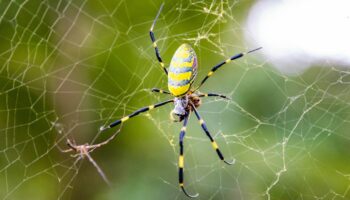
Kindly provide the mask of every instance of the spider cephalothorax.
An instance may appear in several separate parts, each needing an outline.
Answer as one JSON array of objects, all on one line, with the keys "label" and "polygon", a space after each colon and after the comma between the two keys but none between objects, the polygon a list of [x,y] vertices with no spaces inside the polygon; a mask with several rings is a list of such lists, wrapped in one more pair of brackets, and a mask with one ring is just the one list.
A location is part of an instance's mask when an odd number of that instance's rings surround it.
[{"label": "spider cephalothorax", "polygon": [[154,92],[162,93],[174,96],[173,98],[166,101],[142,108],[110,124],[106,127],[101,127],[101,131],[103,131],[118,125],[141,113],[148,111],[172,102],[174,103],[174,108],[171,112],[171,117],[173,118],[177,117],[176,121],[183,121],[183,126],[181,129],[179,140],[180,152],[178,165],[179,169],[179,186],[188,197],[197,197],[199,194],[192,195],[188,194],[184,187],[184,170],[183,172],[184,164],[184,148],[183,141],[185,136],[187,124],[190,113],[194,113],[204,131],[211,142],[213,148],[221,160],[228,164],[233,164],[234,160],[230,162],[225,159],[213,137],[211,135],[204,121],[198,113],[197,108],[200,106],[202,97],[209,97],[213,96],[228,99],[226,96],[220,94],[210,93],[199,93],[198,90],[217,69],[226,64],[247,54],[262,48],[258,48],[244,53],[237,54],[214,66],[194,90],[192,87],[193,82],[197,74],[198,65],[196,53],[192,47],[188,44],[182,44],[175,52],[168,69],[165,66],[159,52],[153,30],[155,24],[164,5],[162,5],[150,29],[150,35],[157,58],[164,72],[168,78],[168,88],[170,92],[155,88],[151,90]]},{"label": "spider cephalothorax", "polygon": [[[175,97],[174,100],[174,109],[171,111],[170,116],[171,120],[175,122],[181,122],[190,112],[194,112],[193,111],[192,105],[196,108],[200,107],[201,101],[200,97],[196,94],[191,93],[186,95],[182,97]],[[178,116],[178,120],[177,118]]]}]

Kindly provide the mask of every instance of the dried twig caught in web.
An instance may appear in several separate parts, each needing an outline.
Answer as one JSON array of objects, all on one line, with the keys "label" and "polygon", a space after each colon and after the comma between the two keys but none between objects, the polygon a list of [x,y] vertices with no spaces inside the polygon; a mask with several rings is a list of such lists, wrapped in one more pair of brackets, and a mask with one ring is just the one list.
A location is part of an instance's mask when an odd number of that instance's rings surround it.
[{"label": "dried twig caught in web", "polygon": [[73,152],[75,152],[75,154],[71,154],[72,157],[77,157],[77,161],[86,157],[88,158],[88,159],[94,166],[97,170],[100,175],[103,179],[109,186],[111,185],[109,180],[108,179],[105,174],[96,162],[91,156],[90,153],[94,151],[95,149],[107,144],[112,140],[116,137],[115,136],[119,133],[119,130],[116,132],[110,137],[104,141],[100,143],[96,144],[89,145],[88,143],[81,145],[76,145],[74,141],[72,142],[71,140],[67,139],[67,144],[69,148],[70,149],[63,149],[59,148],[60,151],[64,153]]}]

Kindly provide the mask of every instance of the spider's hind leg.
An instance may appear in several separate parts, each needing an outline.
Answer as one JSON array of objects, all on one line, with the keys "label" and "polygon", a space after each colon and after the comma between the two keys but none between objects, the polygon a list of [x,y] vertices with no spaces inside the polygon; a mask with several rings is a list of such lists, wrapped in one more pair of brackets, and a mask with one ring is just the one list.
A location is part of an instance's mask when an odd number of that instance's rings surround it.
[{"label": "spider's hind leg", "polygon": [[225,95],[214,93],[201,93],[197,95],[199,96],[197,97],[219,97],[227,100],[231,100],[231,98]]},{"label": "spider's hind leg", "polygon": [[155,52],[157,59],[161,66],[165,74],[168,75],[168,72],[163,61],[159,52],[158,46],[157,45],[155,36],[153,32],[154,27],[159,16],[163,8],[164,4],[165,3],[163,3],[160,8],[157,14],[155,19],[154,20],[149,32],[151,40],[153,44],[153,46],[155,50]]},{"label": "spider's hind leg", "polygon": [[223,61],[215,66],[213,67],[212,68],[204,79],[200,82],[199,86],[195,89],[195,91],[199,89],[207,80],[210,77],[214,74],[216,70],[217,70],[222,66],[226,64],[231,62],[232,61],[240,58],[247,54],[257,51],[263,48],[261,47],[254,49],[247,52],[240,53],[233,56],[224,61]]},{"label": "spider's hind leg", "polygon": [[155,93],[168,94],[172,94],[170,92],[157,88],[152,88],[152,90],[151,91]]}]

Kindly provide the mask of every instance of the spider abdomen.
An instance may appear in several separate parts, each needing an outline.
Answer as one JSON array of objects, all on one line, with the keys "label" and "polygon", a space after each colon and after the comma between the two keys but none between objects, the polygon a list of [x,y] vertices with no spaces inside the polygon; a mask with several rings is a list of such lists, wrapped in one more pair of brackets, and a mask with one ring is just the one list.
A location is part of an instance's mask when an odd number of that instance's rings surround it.
[{"label": "spider abdomen", "polygon": [[187,44],[182,44],[176,51],[171,61],[168,74],[168,88],[172,95],[177,97],[186,94],[189,90],[194,79],[197,73],[197,57],[195,52],[191,46]]}]

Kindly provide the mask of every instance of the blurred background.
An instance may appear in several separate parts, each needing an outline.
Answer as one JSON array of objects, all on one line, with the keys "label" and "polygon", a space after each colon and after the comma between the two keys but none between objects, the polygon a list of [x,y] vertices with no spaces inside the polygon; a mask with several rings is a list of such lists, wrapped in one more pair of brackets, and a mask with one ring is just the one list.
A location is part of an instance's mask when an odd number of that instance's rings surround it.
[{"label": "blurred background", "polygon": [[[181,124],[171,122],[168,117],[173,105],[165,106],[134,118],[121,126],[102,133],[98,129],[141,107],[172,98],[164,94],[154,94],[149,90],[155,87],[167,89],[167,79],[157,61],[148,32],[162,1],[104,0],[17,1],[0,1],[0,199],[187,199],[179,188],[177,174],[178,140]],[[199,72],[195,86],[207,74],[211,67],[237,53],[262,46],[262,50],[246,56],[221,68],[206,83],[199,91],[223,93],[233,99],[228,101],[214,98],[204,99],[199,111],[226,157],[236,159],[234,166],[228,166],[219,160],[195,118],[190,118],[185,141],[185,185],[190,193],[199,192],[199,199],[349,199],[350,177],[349,137],[350,119],[350,106],[349,41],[348,36],[350,19],[349,2],[338,0],[331,4],[327,1],[267,1],[231,0],[225,1],[167,1],[154,30],[163,60],[168,65],[176,49],[183,43],[188,43],[195,49],[199,62]],[[111,182],[110,186],[105,183],[91,162],[71,156],[75,153],[62,153],[59,149],[67,149],[67,138],[78,144],[98,144],[114,134],[119,129],[118,137],[90,154]]]}]

